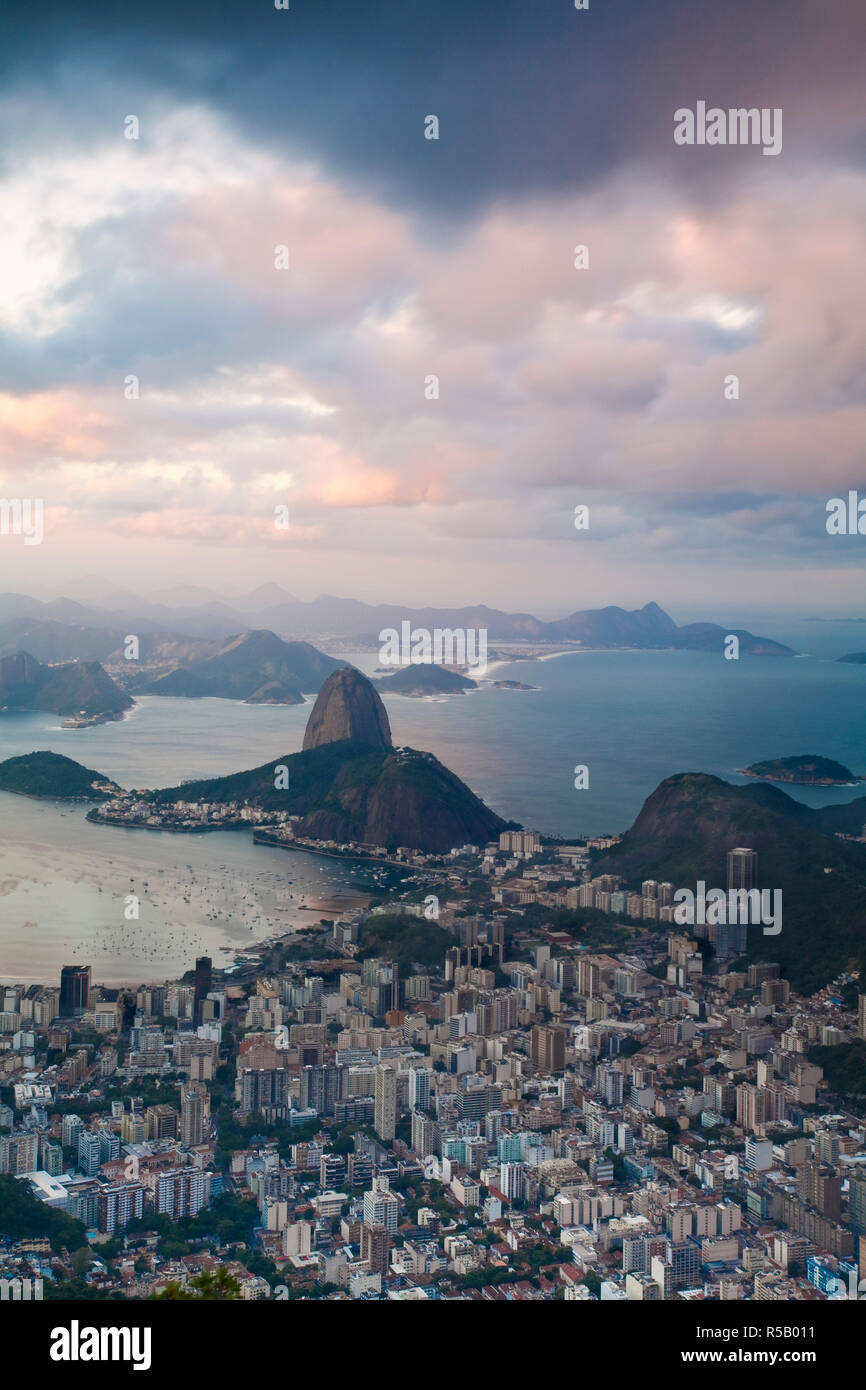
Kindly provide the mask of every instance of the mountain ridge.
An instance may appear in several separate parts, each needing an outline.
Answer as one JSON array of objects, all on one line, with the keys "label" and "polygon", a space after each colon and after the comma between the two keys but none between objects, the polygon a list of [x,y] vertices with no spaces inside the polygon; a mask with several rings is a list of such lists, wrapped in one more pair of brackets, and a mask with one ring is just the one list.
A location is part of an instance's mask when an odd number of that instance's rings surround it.
[{"label": "mountain ridge", "polygon": [[599,647],[673,648],[721,651],[725,635],[739,634],[741,654],[794,655],[791,648],[738,627],[704,623],[677,625],[657,603],[651,601],[638,610],[627,610],[613,604],[599,609],[578,610],[548,623],[528,613],[512,613],[481,604],[458,607],[436,606],[409,607],[395,604],[370,605],[359,600],[323,595],[309,601],[292,600],[250,610],[213,603],[192,608],[173,607],[140,599],[133,609],[104,609],[61,598],[44,602],[26,595],[0,594],[0,608],[7,623],[13,619],[50,620],[98,629],[108,627],[123,633],[168,633],[192,638],[222,640],[244,630],[269,629],[284,638],[335,638],[378,642],[379,631],[406,621],[424,628],[486,628],[489,641],[577,641]]},{"label": "mountain ridge", "polygon": [[228,638],[214,653],[179,666],[155,677],[142,676],[130,686],[139,694],[195,698],[204,696],[240,699],[255,699],[266,685],[280,686],[283,696],[278,703],[303,704],[303,691],[318,691],[327,677],[347,664],[323,653],[309,643],[302,641],[286,642],[268,629],[252,629]]},{"label": "mountain ridge", "polygon": [[0,709],[19,711],[43,711],[72,716],[82,713],[90,718],[119,716],[135,702],[112,680],[98,661],[73,661],[54,666],[43,665],[28,653],[21,651],[0,658]]},{"label": "mountain ridge", "polygon": [[866,796],[845,805],[811,809],[765,781],[737,787],[704,773],[682,773],[666,779],[649,795],[632,825],[619,843],[599,857],[601,872],[617,872],[634,885],[647,878],[674,883],[675,888],[694,888],[700,879],[709,887],[726,887],[726,852],[739,845],[755,849],[758,855],[758,887],[783,890],[783,933],[764,937],[760,927],[749,927],[748,959],[780,961],[795,987],[808,991],[819,988],[852,961],[859,963],[866,949],[866,845],[837,838],[837,832],[857,824],[857,833],[866,819]]}]

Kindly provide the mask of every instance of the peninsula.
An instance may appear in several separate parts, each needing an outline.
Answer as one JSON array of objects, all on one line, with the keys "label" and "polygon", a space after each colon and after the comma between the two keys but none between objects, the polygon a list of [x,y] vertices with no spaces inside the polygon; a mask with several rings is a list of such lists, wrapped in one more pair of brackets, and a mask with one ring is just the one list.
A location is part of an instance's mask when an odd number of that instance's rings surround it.
[{"label": "peninsula", "polygon": [[124,793],[121,787],[106,776],[67,757],[47,750],[41,750],[7,759],[0,764],[0,790],[38,798],[101,802]]}]

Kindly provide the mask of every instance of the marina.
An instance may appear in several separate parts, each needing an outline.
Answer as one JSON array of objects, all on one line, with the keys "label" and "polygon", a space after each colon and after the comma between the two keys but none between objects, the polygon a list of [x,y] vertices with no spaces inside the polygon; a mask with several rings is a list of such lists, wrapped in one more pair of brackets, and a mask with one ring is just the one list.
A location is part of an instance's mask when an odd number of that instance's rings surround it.
[{"label": "marina", "polygon": [[250,835],[180,837],[168,831],[141,835],[132,830],[87,823],[85,806],[36,801],[1,793],[0,810],[0,979],[52,979],[69,960],[85,956],[93,965],[94,980],[110,985],[129,984],[186,972],[200,953],[218,954],[223,963],[247,946],[259,947],[321,917],[329,919],[365,904],[383,885],[364,864],[330,862],[296,851],[291,862],[291,880],[285,874],[286,857],[254,844]]}]

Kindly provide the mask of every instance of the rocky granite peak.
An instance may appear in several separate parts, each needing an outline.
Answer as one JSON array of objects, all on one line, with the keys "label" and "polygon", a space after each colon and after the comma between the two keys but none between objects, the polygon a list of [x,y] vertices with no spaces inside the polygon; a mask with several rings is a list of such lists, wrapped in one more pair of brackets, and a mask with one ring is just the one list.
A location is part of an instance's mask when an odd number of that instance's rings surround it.
[{"label": "rocky granite peak", "polygon": [[343,668],[330,675],[319,692],[308,722],[303,741],[303,750],[307,751],[328,744],[349,740],[383,751],[392,749],[391,731],[385,707],[372,682],[355,669]]}]

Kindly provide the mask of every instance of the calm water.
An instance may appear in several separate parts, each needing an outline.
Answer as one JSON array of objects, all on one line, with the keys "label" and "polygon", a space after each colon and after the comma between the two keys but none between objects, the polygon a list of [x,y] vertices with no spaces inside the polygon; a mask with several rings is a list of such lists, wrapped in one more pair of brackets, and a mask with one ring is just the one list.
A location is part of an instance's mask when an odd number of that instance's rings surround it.
[{"label": "calm water", "polygon": [[[679,771],[702,771],[740,782],[735,770],[757,759],[818,752],[866,774],[866,667],[838,665],[835,655],[866,648],[866,624],[805,624],[795,629],[767,623],[760,629],[808,654],[796,659],[745,658],[737,663],[698,653],[588,653],[510,665],[491,674],[540,686],[533,692],[486,690],[466,696],[424,700],[387,698],[395,742],[431,750],[501,814],[541,830],[568,835],[625,829],[659,781]],[[217,961],[232,959],[218,947],[244,945],[317,917],[299,910],[303,903],[336,909],[362,900],[353,885],[365,880],[361,867],[254,846],[246,832],[180,836],[89,825],[83,809],[0,794],[0,978],[50,979],[75,956],[92,961],[95,978],[108,982],[163,978],[183,972],[203,949]],[[156,786],[248,768],[299,749],[311,705],[273,709],[217,700],[142,699],[126,720],[86,730],[62,731],[55,715],[0,716],[0,758],[42,747],[62,752],[128,786]],[[853,799],[857,789],[794,789],[798,799],[817,805]],[[139,922],[124,921],[124,897],[134,891],[142,902]],[[589,790],[573,790],[576,764],[589,766]],[[372,671],[377,658],[366,653],[355,664]]]},{"label": "calm water", "polygon": [[[216,964],[230,964],[235,955],[220,950],[224,945],[239,949],[366,901],[357,883],[374,884],[371,870],[309,855],[254,846],[249,832],[218,832],[202,835],[181,835],[90,825],[85,818],[87,808],[0,794],[0,979],[50,980],[57,978],[60,965],[80,958],[92,964],[96,981],[111,983],[169,979],[189,969],[197,954],[210,954]],[[125,907],[131,893],[139,899],[139,920],[125,920]]]}]

